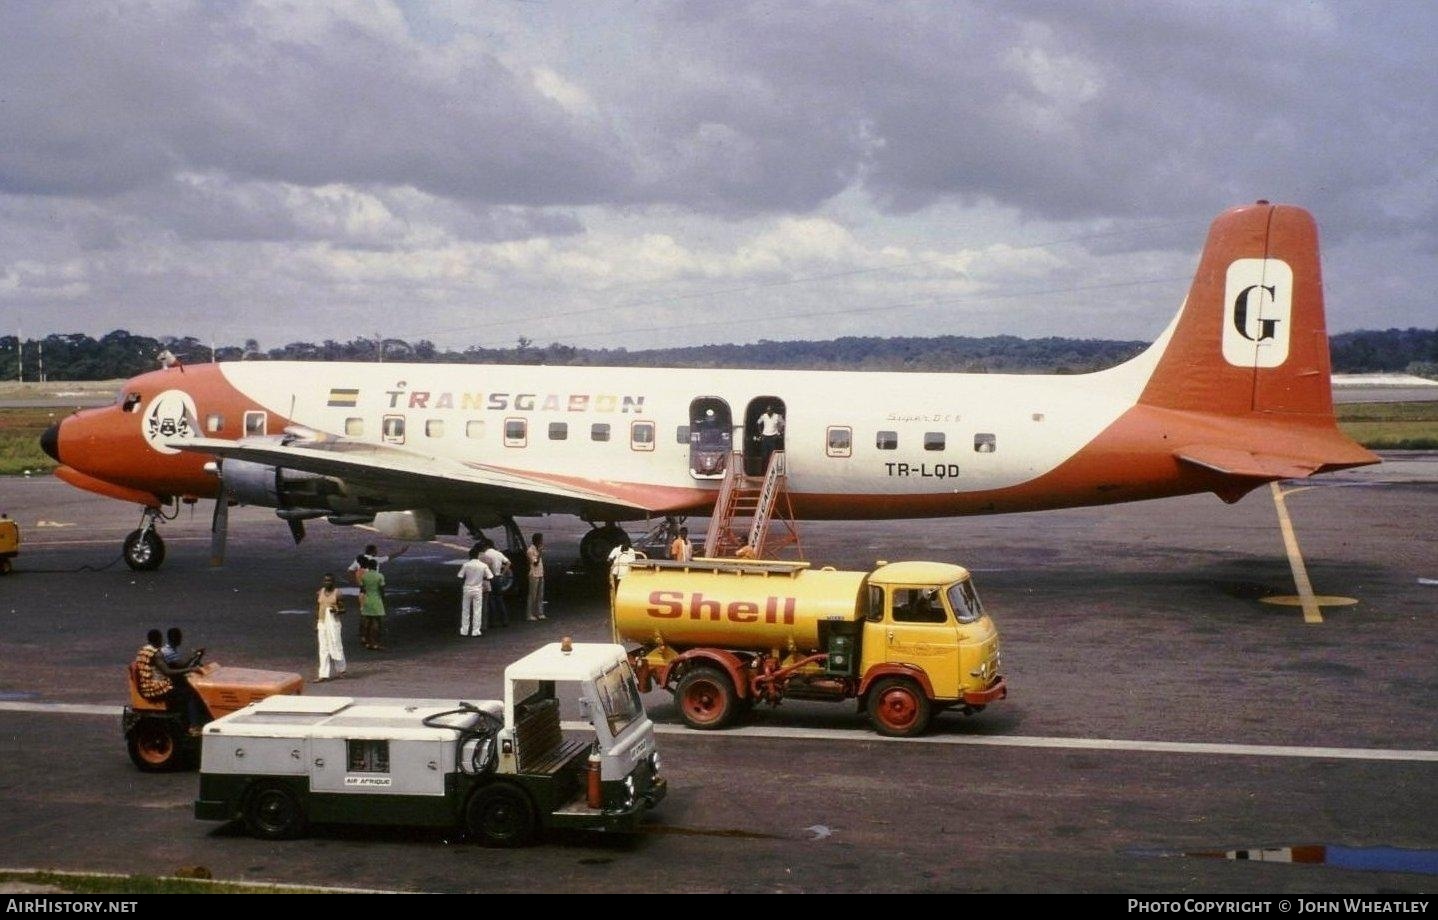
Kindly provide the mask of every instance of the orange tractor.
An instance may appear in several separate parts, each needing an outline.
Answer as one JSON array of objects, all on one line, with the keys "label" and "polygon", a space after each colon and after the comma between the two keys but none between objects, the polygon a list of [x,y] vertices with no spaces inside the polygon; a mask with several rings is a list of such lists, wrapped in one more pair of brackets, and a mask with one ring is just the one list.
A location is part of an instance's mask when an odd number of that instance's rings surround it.
[{"label": "orange tractor", "polygon": [[[130,759],[143,772],[158,772],[195,768],[202,741],[190,723],[183,704],[177,706],[144,698],[139,692],[139,665],[133,661],[127,669],[129,700],[123,711],[122,726]],[[296,673],[223,666],[210,661],[188,676],[189,684],[202,703],[210,720],[221,717],[267,697],[282,694],[296,695],[303,692],[303,679]]]}]

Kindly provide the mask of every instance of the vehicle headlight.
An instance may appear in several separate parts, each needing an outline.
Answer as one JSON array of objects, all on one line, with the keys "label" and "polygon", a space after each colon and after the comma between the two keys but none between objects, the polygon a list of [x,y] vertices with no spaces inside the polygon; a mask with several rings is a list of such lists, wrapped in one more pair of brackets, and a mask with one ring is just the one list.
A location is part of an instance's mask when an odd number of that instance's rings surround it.
[{"label": "vehicle headlight", "polygon": [[659,753],[656,751],[650,755],[650,762],[652,773],[657,776],[661,770],[661,761]]},{"label": "vehicle headlight", "polygon": [[630,803],[634,801],[636,793],[636,785],[633,775],[626,777],[624,782],[624,786],[627,798]]}]

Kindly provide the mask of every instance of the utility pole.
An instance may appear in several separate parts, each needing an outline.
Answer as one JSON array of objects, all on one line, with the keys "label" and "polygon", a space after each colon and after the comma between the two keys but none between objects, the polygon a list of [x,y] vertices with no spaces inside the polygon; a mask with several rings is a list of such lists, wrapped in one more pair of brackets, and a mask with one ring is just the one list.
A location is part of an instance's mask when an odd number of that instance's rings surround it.
[{"label": "utility pole", "polygon": [[377,345],[377,362],[382,364],[384,355],[384,341],[378,330],[375,334]]},{"label": "utility pole", "polygon": [[17,382],[23,385],[23,331],[17,326],[16,346],[17,348]]}]

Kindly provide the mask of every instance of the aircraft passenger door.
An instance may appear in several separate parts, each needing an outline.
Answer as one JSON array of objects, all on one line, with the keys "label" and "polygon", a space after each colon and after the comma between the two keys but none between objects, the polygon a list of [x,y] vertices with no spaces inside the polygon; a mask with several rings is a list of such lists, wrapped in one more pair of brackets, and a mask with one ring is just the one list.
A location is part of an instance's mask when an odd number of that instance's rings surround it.
[{"label": "aircraft passenger door", "polygon": [[887,662],[919,666],[928,674],[936,698],[955,699],[959,694],[959,646],[956,626],[941,588],[932,586],[892,587],[889,594],[889,606],[883,627]]},{"label": "aircraft passenger door", "polygon": [[691,401],[689,412],[689,459],[691,475],[697,480],[722,479],[733,450],[733,426],[731,409],[725,400],[715,397],[698,397]]},{"label": "aircraft passenger door", "polygon": [[746,409],[743,442],[745,474],[749,476],[762,476],[766,473],[769,456],[774,450],[785,450],[786,427],[788,422],[784,401],[776,396],[759,396],[749,402]]}]

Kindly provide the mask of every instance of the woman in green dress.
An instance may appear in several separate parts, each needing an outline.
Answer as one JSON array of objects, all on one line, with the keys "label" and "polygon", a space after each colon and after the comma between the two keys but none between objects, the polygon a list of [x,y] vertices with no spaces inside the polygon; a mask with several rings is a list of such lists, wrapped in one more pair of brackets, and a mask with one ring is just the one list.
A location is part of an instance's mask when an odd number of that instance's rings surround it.
[{"label": "woman in green dress", "polygon": [[384,650],[381,641],[383,619],[385,615],[383,592],[385,581],[384,576],[377,570],[375,562],[370,559],[365,559],[360,570],[361,597],[360,602],[361,624],[361,638],[365,648],[373,650]]}]

